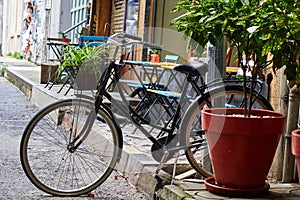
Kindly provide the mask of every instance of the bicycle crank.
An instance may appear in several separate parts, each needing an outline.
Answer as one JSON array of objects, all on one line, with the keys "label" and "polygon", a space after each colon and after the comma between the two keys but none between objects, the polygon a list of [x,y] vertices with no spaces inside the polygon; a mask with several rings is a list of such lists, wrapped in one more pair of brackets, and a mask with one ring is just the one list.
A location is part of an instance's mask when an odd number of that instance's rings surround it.
[{"label": "bicycle crank", "polygon": [[[169,137],[168,136],[164,136],[157,139],[158,143],[159,142],[164,145],[162,146],[164,147],[160,148],[153,144],[151,148],[151,152],[152,156],[157,162],[161,162],[161,160],[164,154],[165,149],[167,149],[169,152],[168,157],[167,155],[166,161],[170,160],[175,154],[176,150],[169,150],[176,146],[177,142],[177,140],[173,140],[176,135],[173,135]],[[164,148],[165,147],[167,148]]]}]

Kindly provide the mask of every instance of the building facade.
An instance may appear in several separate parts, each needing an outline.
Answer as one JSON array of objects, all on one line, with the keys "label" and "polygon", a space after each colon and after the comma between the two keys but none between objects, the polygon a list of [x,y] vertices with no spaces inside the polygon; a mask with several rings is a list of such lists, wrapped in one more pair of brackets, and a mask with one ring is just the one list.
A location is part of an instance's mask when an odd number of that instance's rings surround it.
[{"label": "building facade", "polygon": [[[2,13],[2,39],[1,37],[2,45],[2,53],[5,54],[16,51],[19,52],[21,48],[21,39],[22,27],[21,29],[22,23],[22,12],[23,14],[22,7],[23,1],[17,0],[14,0],[10,1],[3,1],[2,8],[3,8]],[[15,17],[10,17],[10,16],[14,16]]]},{"label": "building facade", "polygon": [[110,35],[117,32],[125,32],[142,37],[146,41],[164,45],[169,50],[173,50],[182,57],[186,57],[186,41],[182,41],[182,34],[170,34],[168,30],[166,33],[163,29],[170,30],[175,30],[170,25],[170,20],[174,18],[175,14],[170,12],[178,0],[71,0],[14,0],[6,1],[0,0],[3,1],[2,24],[2,32],[0,36],[2,54],[6,54],[10,52],[18,52],[22,54],[27,58],[37,63],[45,62],[45,58],[53,58],[53,55],[46,45],[48,37],[53,38],[58,38],[63,36],[58,32],[63,32],[72,42],[76,42],[80,34],[93,35]]},{"label": "building facade", "polygon": [[182,62],[187,61],[187,54],[186,50],[187,42],[183,40],[183,35],[174,30],[176,29],[170,25],[170,21],[180,14],[176,13],[172,13],[171,11],[174,7],[177,1],[178,0],[92,0],[92,20],[89,23],[89,35],[110,35],[114,33],[124,32],[141,37],[143,40],[157,44],[162,45],[167,52],[163,52],[163,56],[167,53],[180,55]]},{"label": "building facade", "polygon": [[21,54],[26,58],[34,62],[39,63],[43,62],[43,57],[45,53],[45,48],[47,37],[53,36],[54,37],[59,37],[58,31],[68,29],[71,25],[70,15],[71,1],[67,0],[54,1],[48,0],[9,0],[11,1],[4,0],[3,3],[1,3],[2,8],[1,11],[2,16],[0,22],[1,28],[0,41],[2,54],[5,54],[17,52]]}]

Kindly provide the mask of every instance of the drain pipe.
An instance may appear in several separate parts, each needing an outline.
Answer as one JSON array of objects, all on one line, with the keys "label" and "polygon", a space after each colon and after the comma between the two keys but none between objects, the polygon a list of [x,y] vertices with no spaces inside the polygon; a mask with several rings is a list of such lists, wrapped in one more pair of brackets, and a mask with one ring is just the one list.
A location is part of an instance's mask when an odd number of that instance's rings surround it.
[{"label": "drain pipe", "polygon": [[298,119],[299,113],[300,90],[297,86],[295,86],[290,90],[289,99],[288,114],[287,118],[287,122],[285,138],[285,148],[284,155],[283,172],[283,176],[282,181],[285,182],[292,182],[294,177],[295,161],[294,157],[291,152],[291,132],[297,128]]}]

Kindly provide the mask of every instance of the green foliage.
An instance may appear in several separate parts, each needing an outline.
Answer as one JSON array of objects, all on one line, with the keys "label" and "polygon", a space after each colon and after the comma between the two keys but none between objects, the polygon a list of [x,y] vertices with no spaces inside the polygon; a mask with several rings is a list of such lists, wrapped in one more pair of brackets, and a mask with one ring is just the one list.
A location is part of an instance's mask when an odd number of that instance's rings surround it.
[{"label": "green foliage", "polygon": [[[68,46],[64,48],[62,55],[62,62],[59,68],[58,72],[60,72],[64,67],[68,66],[86,68],[92,68],[95,72],[97,69],[95,68],[99,67],[99,63],[104,61],[107,56],[108,51],[105,47],[105,45],[97,46],[98,47],[93,46],[89,46],[85,45],[82,47],[68,45]],[[81,69],[84,70],[86,69]]]},{"label": "green foliage", "polygon": [[238,47],[238,58],[242,68],[248,67],[241,64],[242,56],[246,56],[247,61],[254,57],[255,65],[254,73],[267,66],[272,64],[274,71],[286,65],[285,73],[291,87],[295,85],[300,85],[300,14],[300,2],[297,0],[288,0],[284,1],[280,0],[202,0],[184,0],[178,2],[173,10],[174,12],[185,11],[182,15],[173,20],[172,24],[176,27],[178,31],[183,32],[189,37],[197,41],[200,45],[204,46],[209,41],[215,46],[225,35],[231,47]]},{"label": "green foliage", "polygon": [[107,51],[104,46],[101,46],[97,47],[84,45],[84,46],[80,48],[76,46],[68,46],[64,49],[64,53],[62,55],[63,59],[62,66],[79,66],[83,63],[96,58],[106,53],[107,53]]},{"label": "green foliage", "polygon": [[58,34],[63,38],[67,38],[65,33],[61,31],[59,31]]},{"label": "green foliage", "polygon": [[1,66],[3,67],[0,67],[0,73],[3,77],[6,71],[7,70],[5,66]]},{"label": "green foliage", "polygon": [[157,49],[152,49],[151,52],[151,54],[160,54],[161,52],[161,50]]},{"label": "green foliage", "polygon": [[23,56],[18,52],[13,52],[15,53],[10,52],[6,55],[8,56],[15,57],[13,58],[19,59],[23,59]]},{"label": "green foliage", "polygon": [[19,59],[23,59],[23,56],[18,52],[14,52],[13,55],[14,58]]}]

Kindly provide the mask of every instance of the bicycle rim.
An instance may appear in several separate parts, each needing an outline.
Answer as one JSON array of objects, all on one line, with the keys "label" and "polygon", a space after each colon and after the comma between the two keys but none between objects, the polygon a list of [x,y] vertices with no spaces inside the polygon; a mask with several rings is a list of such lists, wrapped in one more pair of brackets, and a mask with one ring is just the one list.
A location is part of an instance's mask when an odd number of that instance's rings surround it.
[{"label": "bicycle rim", "polygon": [[[201,110],[210,107],[243,107],[243,103],[244,95],[243,88],[239,86],[226,86],[224,87],[216,88],[200,97],[191,105],[185,114],[182,125],[182,131],[185,135],[185,145],[188,147],[186,151],[186,156],[189,162],[194,169],[204,177],[208,177],[213,175],[212,168],[209,156],[209,152],[204,132],[201,125]],[[272,107],[264,97],[254,92],[254,96],[256,96],[253,108],[262,109],[273,110]],[[209,107],[207,101],[213,104]],[[249,92],[247,96],[250,96]]]},{"label": "bicycle rim", "polygon": [[47,193],[57,196],[75,196],[87,194],[93,190],[106,180],[111,173],[117,161],[120,149],[120,142],[115,124],[111,119],[104,111],[100,109],[97,115],[97,120],[93,120],[92,128],[87,135],[81,136],[79,140],[83,141],[74,152],[70,151],[70,142],[81,132],[90,113],[94,112],[94,105],[91,101],[74,99],[60,101],[45,108],[35,115],[26,128],[22,137],[20,150],[22,166],[27,176],[35,186]]}]

